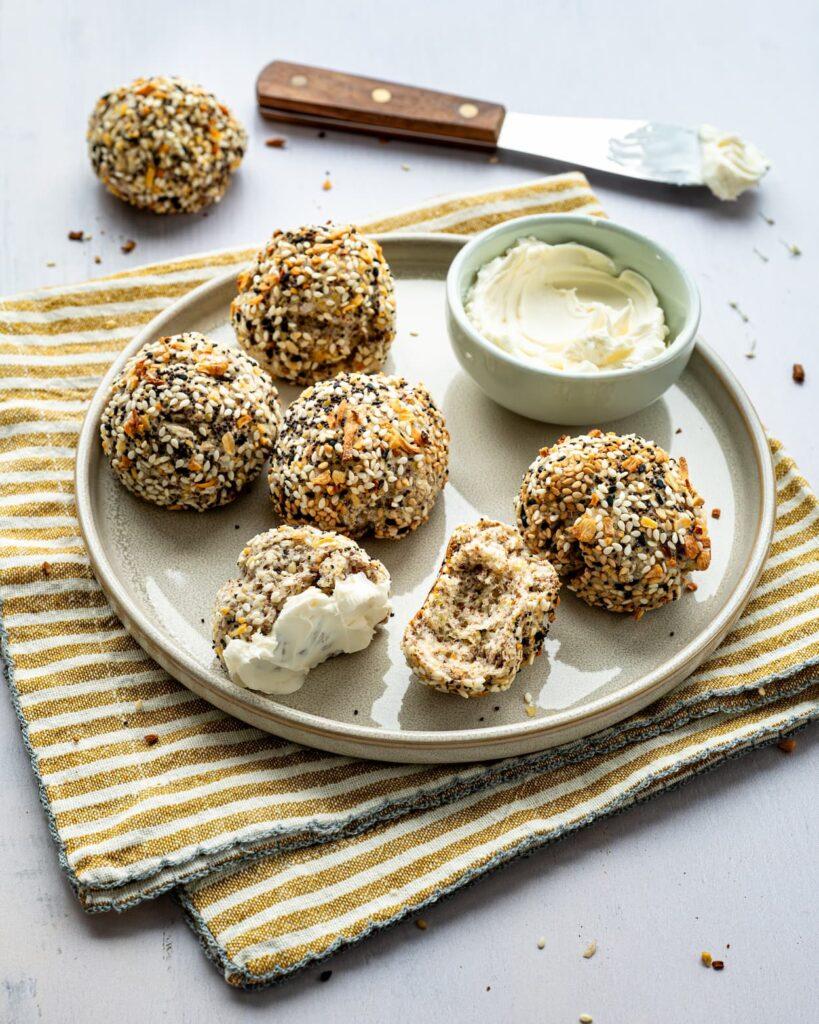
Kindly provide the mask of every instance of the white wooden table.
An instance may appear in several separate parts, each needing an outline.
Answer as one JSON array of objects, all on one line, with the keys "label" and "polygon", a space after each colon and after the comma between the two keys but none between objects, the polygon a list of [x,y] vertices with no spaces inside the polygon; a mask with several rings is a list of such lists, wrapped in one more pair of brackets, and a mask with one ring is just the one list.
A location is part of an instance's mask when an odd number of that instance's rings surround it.
[{"label": "white wooden table", "polygon": [[[808,476],[819,481],[816,401],[819,373],[816,322],[819,190],[814,181],[819,145],[808,107],[819,91],[818,8],[805,0],[605,4],[582,0],[373,3],[261,3],[248,1],[8,2],[0,5],[0,293],[72,281],[162,258],[262,240],[273,227],[320,219],[361,217],[436,194],[520,181],[539,172],[536,165],[452,152],[268,125],[254,112],[254,75],[270,58],[287,58],[502,100],[512,109],[583,115],[639,116],[741,129],[774,158],[775,168],[760,195],[730,206],[690,193],[658,192],[593,180],[611,215],[662,240],[692,268],[704,299],[703,332],[745,383],[769,428],[786,442]],[[84,916],[60,872],[9,701],[0,700],[0,1020],[20,1024],[274,1019],[302,1024],[360,1021],[575,1021],[585,1011],[599,1024],[815,1020],[816,817],[817,736],[803,733],[793,754],[762,750],[509,868],[429,912],[427,932],[401,925],[334,959],[329,983],[320,984],[317,970],[266,994],[230,991],[207,962],[170,899],[163,898],[122,915]],[[104,193],[91,174],[84,149],[85,120],[97,95],[139,73],[180,73],[204,83],[237,110],[251,133],[248,157],[228,197],[207,217],[173,220],[137,215]],[[697,961],[702,948],[724,955],[724,972],[706,971]],[[801,388],[790,380],[792,363],[804,363],[808,379]],[[265,137],[286,134],[286,150],[264,148]],[[66,240],[71,228],[94,235],[88,244]],[[599,944],[592,960],[580,955],[591,938]],[[139,243],[130,256],[119,251],[125,237]],[[749,314],[747,325],[729,305],[732,300]],[[792,257],[785,243],[799,244],[804,254]],[[756,359],[743,357],[755,338]]]}]

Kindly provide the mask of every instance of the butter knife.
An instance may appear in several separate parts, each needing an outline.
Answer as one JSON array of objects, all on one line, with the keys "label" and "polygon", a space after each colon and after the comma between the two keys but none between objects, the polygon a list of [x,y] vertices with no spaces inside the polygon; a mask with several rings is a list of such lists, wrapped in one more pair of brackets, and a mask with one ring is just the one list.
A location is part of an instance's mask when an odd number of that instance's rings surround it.
[{"label": "butter knife", "polygon": [[257,81],[257,97],[261,113],[269,119],[328,128],[533,155],[555,161],[648,181],[685,186],[704,185],[698,129],[644,120],[561,117],[509,112],[500,104],[283,61],[274,61],[264,68]]}]

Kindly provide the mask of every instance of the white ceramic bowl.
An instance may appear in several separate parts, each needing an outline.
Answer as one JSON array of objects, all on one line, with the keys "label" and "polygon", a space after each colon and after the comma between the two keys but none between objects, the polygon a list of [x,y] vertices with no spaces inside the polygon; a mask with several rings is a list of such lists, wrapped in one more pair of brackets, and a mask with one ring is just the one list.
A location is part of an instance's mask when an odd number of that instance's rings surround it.
[{"label": "white ceramic bowl", "polygon": [[[680,377],[694,348],[700,316],[700,298],[693,281],[676,259],[662,247],[643,235],[606,219],[577,215],[549,214],[518,218],[490,229],[470,240],[453,260],[447,276],[447,325],[452,346],[462,367],[495,402],[521,415],[545,422],[569,425],[587,425],[614,420],[636,413],[658,399]],[[506,352],[480,335],[467,316],[463,304],[479,269],[524,237],[535,237],[551,244],[576,242],[598,250],[612,259],[618,273],[627,268],[640,273],[650,282],[663,309],[669,330],[667,349],[660,357],[642,366],[600,371],[594,374],[572,373],[543,368]]]}]

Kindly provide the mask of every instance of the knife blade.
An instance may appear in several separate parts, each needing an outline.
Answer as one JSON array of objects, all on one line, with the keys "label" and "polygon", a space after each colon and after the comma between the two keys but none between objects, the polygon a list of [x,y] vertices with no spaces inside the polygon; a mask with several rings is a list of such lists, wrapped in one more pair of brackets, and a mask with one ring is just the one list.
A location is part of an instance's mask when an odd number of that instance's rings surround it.
[{"label": "knife blade", "polygon": [[500,104],[290,62],[274,61],[262,70],[257,81],[257,96],[261,113],[271,119],[328,128],[533,155],[542,158],[642,180],[684,186],[703,185],[698,129],[644,120],[563,117],[509,112]]}]

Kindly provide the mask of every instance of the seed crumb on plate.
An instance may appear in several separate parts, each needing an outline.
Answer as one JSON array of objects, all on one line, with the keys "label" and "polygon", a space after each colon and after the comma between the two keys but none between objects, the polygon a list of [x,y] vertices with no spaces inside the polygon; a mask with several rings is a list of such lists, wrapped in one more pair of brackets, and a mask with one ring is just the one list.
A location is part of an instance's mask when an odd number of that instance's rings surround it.
[{"label": "seed crumb on plate", "polygon": [[582,954],[584,958],[589,959],[594,956],[597,950],[597,945],[596,941],[591,941]]}]

